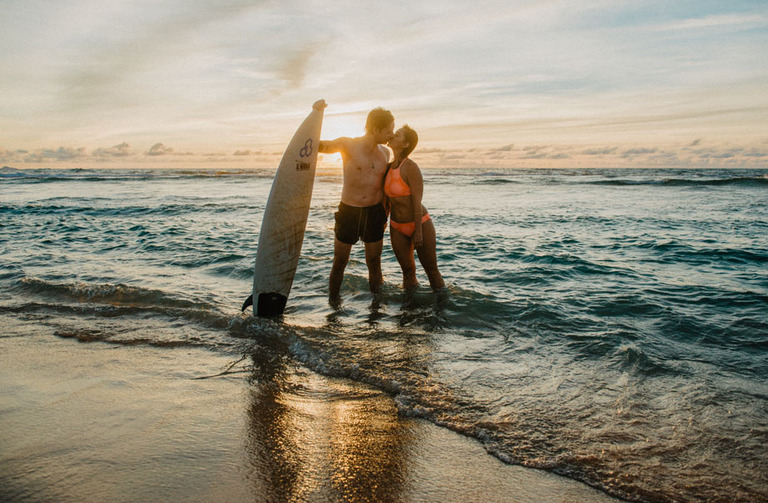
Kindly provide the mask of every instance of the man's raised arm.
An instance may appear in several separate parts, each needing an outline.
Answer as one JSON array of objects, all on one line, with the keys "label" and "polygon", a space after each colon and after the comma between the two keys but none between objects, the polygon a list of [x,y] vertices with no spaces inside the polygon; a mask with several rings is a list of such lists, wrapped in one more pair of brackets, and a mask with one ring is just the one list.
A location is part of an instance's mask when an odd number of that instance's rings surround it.
[{"label": "man's raised arm", "polygon": [[319,153],[337,153],[346,151],[346,146],[348,141],[350,141],[350,138],[345,137],[341,137],[333,140],[321,140],[319,143]]},{"label": "man's raised arm", "polygon": [[[342,137],[334,140],[319,141],[319,153],[337,153],[345,150],[345,146],[349,138]],[[322,111],[328,106],[324,99],[320,99],[313,104],[313,110]]]}]

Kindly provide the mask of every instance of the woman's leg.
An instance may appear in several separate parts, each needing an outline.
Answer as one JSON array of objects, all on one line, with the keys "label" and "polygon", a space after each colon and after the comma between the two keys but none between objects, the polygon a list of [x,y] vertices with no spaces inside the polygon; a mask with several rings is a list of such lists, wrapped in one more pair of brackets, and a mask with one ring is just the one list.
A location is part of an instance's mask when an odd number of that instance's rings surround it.
[{"label": "woman's leg", "polygon": [[416,271],[413,245],[411,239],[393,228],[390,228],[391,245],[398,261],[403,272],[403,287],[406,291],[414,289],[419,285],[416,276]]},{"label": "woman's leg", "polygon": [[437,290],[445,287],[444,281],[437,265],[436,252],[436,234],[434,225],[431,219],[422,224],[422,232],[423,240],[422,244],[417,250],[419,260],[427,275],[432,289]]}]

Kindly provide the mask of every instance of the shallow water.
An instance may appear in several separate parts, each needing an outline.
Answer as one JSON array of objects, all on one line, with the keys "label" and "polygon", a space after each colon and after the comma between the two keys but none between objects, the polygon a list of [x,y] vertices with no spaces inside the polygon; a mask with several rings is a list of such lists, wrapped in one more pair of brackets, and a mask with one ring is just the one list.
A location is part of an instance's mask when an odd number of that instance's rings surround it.
[{"label": "shallow water", "polygon": [[285,317],[280,320],[256,320],[238,313],[249,291],[260,222],[271,183],[272,171],[4,170],[0,175],[0,322],[4,337],[24,335],[42,326],[53,336],[128,345],[207,348],[237,360],[246,343],[275,347],[311,371],[373,385],[394,396],[401,415],[420,417],[482,441],[488,451],[505,461],[564,474],[625,498],[644,501],[701,500],[768,501],[768,418],[768,170],[465,170],[427,170],[425,203],[436,224],[439,263],[451,293],[439,297],[424,288],[410,297],[401,293],[399,269],[385,237],[384,267],[387,284],[376,298],[368,293],[362,246],[355,247],[342,291],[344,305],[336,311],[327,306],[327,279],[332,259],[333,217],[342,181],[335,173],[321,173],[317,178],[302,256]]},{"label": "shallow water", "polygon": [[262,347],[239,362],[205,349],[87,344],[51,337],[43,330],[13,339],[0,339],[3,360],[0,376],[0,502],[108,501],[113,502],[176,501],[191,502],[318,501],[437,502],[452,500],[498,502],[564,503],[573,501],[610,502],[616,500],[582,484],[545,472],[508,465],[486,454],[480,443],[419,419],[399,416],[393,401],[385,394],[362,383],[319,375],[292,361],[284,352]]}]

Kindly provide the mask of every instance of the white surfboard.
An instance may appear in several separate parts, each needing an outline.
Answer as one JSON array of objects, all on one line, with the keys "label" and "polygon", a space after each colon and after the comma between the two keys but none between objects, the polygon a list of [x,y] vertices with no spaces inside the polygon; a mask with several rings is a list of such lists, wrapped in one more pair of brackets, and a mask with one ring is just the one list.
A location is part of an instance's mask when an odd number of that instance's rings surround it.
[{"label": "white surfboard", "polygon": [[258,243],[254,272],[253,295],[242,305],[243,312],[250,304],[258,316],[274,317],[283,313],[292,285],[300,255],[311,201],[324,110],[313,110],[297,130],[287,148],[276,172],[263,217]]}]

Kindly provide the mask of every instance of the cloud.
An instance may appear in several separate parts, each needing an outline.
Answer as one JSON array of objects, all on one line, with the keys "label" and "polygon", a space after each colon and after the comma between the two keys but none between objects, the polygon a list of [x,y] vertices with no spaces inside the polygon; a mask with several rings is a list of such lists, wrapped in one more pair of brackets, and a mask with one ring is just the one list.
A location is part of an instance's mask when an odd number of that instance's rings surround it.
[{"label": "cloud", "polygon": [[[190,67],[184,59],[186,54],[193,54],[198,64],[211,62],[201,56],[212,53],[226,44],[232,34],[230,30],[223,29],[227,22],[235,22],[243,14],[261,7],[248,0],[227,0],[219,2],[169,2],[153,4],[150,10],[138,7],[133,1],[101,5],[88,16],[82,7],[60,7],[58,15],[71,21],[75,26],[65,49],[69,65],[60,65],[56,76],[61,99],[57,100],[62,106],[73,109],[94,107],[106,102],[118,107],[135,106],[138,99],[156,100],[159,104],[162,98],[181,98],[180,91],[190,92],[210,82],[188,80],[189,77],[206,78],[197,67]],[[185,86],[175,86],[170,94],[166,78],[186,80]],[[212,32],[219,34],[212,40],[204,38]],[[145,80],[148,75],[154,78],[150,81]]]},{"label": "cloud", "polygon": [[470,157],[462,153],[454,153],[452,154],[445,155],[440,159],[447,161],[463,160],[468,158]]},{"label": "cloud", "polygon": [[87,157],[87,151],[85,147],[77,148],[60,147],[54,150],[50,149],[44,149],[36,151],[25,158],[25,162],[65,161],[70,161],[83,159]]},{"label": "cloud", "polygon": [[514,144],[509,144],[503,146],[491,149],[489,149],[489,152],[509,152],[514,151]]},{"label": "cloud", "polygon": [[322,49],[322,44],[309,44],[298,49],[288,51],[283,62],[279,68],[279,77],[289,83],[291,89],[299,88],[304,82],[309,64]]},{"label": "cloud", "polygon": [[161,156],[168,155],[174,152],[173,148],[167,147],[162,143],[157,143],[151,147],[149,151],[144,154],[150,156]]},{"label": "cloud", "polygon": [[249,149],[245,149],[243,150],[239,150],[235,151],[232,155],[237,156],[266,156],[271,155],[282,154],[273,152],[272,153],[261,150],[256,150],[256,151]]},{"label": "cloud", "polygon": [[[163,143],[156,143],[144,154],[145,156],[156,157],[164,156],[168,155],[179,156],[194,156],[199,155],[203,157],[211,153],[203,153],[199,152],[197,153],[186,151],[188,152],[176,152],[173,148],[165,146]],[[214,155],[219,155],[218,153],[214,153]]]},{"label": "cloud", "polygon": [[621,156],[625,158],[629,158],[635,156],[653,154],[658,152],[658,148],[635,148],[633,149],[629,149],[622,152]]},{"label": "cloud", "polygon": [[540,152],[521,156],[520,159],[530,160],[543,159],[555,160],[568,159],[571,157],[567,154],[563,153],[553,153]]},{"label": "cloud", "polygon": [[23,159],[29,152],[25,150],[7,150],[0,148],[0,162],[6,163],[23,162]]},{"label": "cloud", "polygon": [[751,28],[764,28],[768,20],[765,16],[757,14],[753,15],[726,14],[724,15],[712,15],[708,16],[691,18],[660,25],[653,27],[653,30],[660,31],[675,31],[697,29],[728,28],[728,27],[748,29]]},{"label": "cloud", "polygon": [[124,143],[107,148],[98,148],[95,150],[93,152],[94,157],[113,157],[117,158],[133,156],[135,153],[131,148],[131,147],[128,143],[122,142]]},{"label": "cloud", "polygon": [[584,150],[578,153],[582,155],[595,156],[604,156],[611,155],[615,154],[618,149],[617,147],[606,147],[604,148],[593,148]]}]

